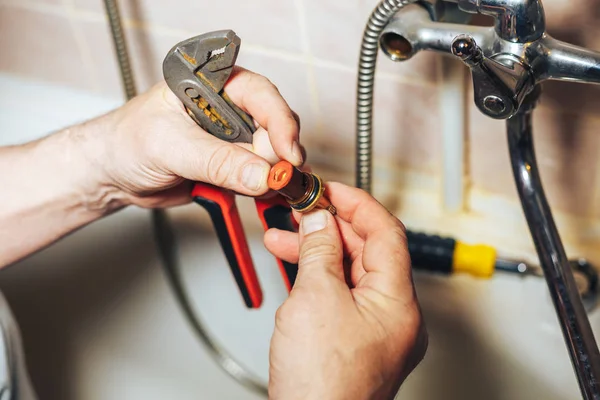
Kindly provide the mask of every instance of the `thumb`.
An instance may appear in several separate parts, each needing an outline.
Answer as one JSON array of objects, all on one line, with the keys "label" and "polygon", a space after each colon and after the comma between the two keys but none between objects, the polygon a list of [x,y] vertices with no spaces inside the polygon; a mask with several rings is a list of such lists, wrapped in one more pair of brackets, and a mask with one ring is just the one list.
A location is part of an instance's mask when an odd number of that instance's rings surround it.
[{"label": "thumb", "polygon": [[317,210],[312,212],[302,215],[300,222],[300,228],[299,237],[300,243],[297,281],[312,279],[316,279],[322,281],[325,279],[335,279],[345,283],[343,267],[343,247],[338,227],[334,217],[328,211],[322,210]]},{"label": "thumb", "polygon": [[189,180],[199,181],[235,191],[242,194],[253,196],[261,195],[268,191],[267,180],[270,169],[269,163],[249,150],[235,144],[227,142],[208,134],[198,135],[196,131],[194,137],[188,139],[188,143],[184,146],[181,154],[174,162],[173,172]]}]

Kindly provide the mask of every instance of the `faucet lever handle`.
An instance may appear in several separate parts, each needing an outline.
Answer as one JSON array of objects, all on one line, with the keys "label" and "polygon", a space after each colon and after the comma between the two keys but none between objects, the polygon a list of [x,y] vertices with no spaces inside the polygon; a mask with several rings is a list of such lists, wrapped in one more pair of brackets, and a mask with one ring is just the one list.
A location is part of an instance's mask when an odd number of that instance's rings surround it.
[{"label": "faucet lever handle", "polygon": [[452,42],[451,49],[452,53],[459,58],[471,69],[475,96],[475,102],[480,111],[494,119],[508,119],[517,112],[523,99],[533,86],[531,77],[527,68],[518,58],[507,54],[499,54],[493,58],[486,57],[473,38],[467,35],[459,35]]}]

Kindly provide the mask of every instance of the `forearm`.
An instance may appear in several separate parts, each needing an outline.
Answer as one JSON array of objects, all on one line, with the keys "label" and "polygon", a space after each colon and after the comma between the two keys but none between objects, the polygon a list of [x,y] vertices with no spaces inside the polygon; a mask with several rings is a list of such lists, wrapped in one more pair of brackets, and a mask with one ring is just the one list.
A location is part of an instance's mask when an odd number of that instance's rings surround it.
[{"label": "forearm", "polygon": [[0,186],[2,195],[0,199],[0,267],[3,267],[43,248],[75,230],[121,207],[116,191],[108,185],[103,185],[101,167],[103,150],[101,141],[96,141],[95,137],[103,134],[103,120],[99,119],[88,123],[76,126],[24,145],[0,148]]}]

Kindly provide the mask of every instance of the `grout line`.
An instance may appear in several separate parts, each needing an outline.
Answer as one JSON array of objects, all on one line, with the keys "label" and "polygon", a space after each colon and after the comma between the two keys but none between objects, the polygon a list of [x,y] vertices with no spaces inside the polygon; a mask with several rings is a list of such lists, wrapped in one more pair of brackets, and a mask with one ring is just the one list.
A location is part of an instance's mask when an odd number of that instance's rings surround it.
[{"label": "grout line", "polygon": [[80,24],[81,20],[78,19],[75,10],[74,4],[72,0],[62,0],[63,7],[65,8],[72,32],[75,38],[79,52],[83,62],[83,66],[87,71],[86,75],[90,77],[91,83],[91,90],[95,92],[101,92],[101,87],[98,72],[94,65],[91,49],[81,28]]},{"label": "grout line", "polygon": [[592,189],[592,201],[590,207],[591,208],[587,213],[594,219],[600,219],[600,157],[597,156],[595,172],[596,170],[596,175]]},{"label": "grout line", "polygon": [[470,209],[470,200],[473,189],[473,181],[471,164],[470,163],[472,148],[471,138],[472,126],[470,118],[471,107],[470,87],[471,89],[470,81],[471,75],[469,71],[465,70],[464,75],[463,99],[462,101],[464,105],[463,116],[465,123],[464,146],[463,162],[464,167],[463,171],[464,175],[464,200],[463,209],[468,212]]},{"label": "grout line", "polygon": [[[33,0],[0,0],[0,5],[16,8],[42,14],[62,17],[67,19],[77,46],[77,50],[83,62],[83,67],[87,72],[86,76],[91,76],[92,83],[91,87],[80,87],[80,89],[90,91],[97,91],[99,88],[98,81],[94,72],[93,64],[85,38],[82,32],[78,27],[76,19],[73,10],[73,0],[63,0],[57,4],[50,4]],[[78,68],[81,66],[74,66]]]},{"label": "grout line", "polygon": [[318,87],[315,70],[314,60],[312,55],[306,17],[304,0],[296,0],[294,1],[298,14],[298,21],[301,37],[303,53],[306,65],[307,79],[307,83],[309,88],[310,102],[310,107],[312,114],[316,119],[317,135],[319,138],[323,133],[323,127],[319,95]]},{"label": "grout line", "polygon": [[[441,206],[442,213],[447,214],[447,209],[448,207],[446,199],[446,190],[445,185],[448,180],[448,175],[445,170],[447,159],[446,151],[448,147],[444,135],[444,104],[442,104],[445,97],[443,88],[440,88],[438,96],[438,114],[441,122],[439,128],[441,140],[439,151],[441,151],[437,173],[440,179],[438,190],[438,200]],[[440,83],[440,86],[444,85],[444,61],[440,62],[437,62],[435,66],[435,80]],[[463,209],[453,210],[459,212]]]},{"label": "grout line", "polygon": [[442,157],[439,165],[441,177],[440,198],[444,212],[449,213],[461,212],[464,208],[464,166],[465,128],[464,113],[465,107],[461,100],[464,92],[464,67],[445,59],[436,64],[437,76],[440,83],[438,105],[441,122],[440,128],[441,133]]}]

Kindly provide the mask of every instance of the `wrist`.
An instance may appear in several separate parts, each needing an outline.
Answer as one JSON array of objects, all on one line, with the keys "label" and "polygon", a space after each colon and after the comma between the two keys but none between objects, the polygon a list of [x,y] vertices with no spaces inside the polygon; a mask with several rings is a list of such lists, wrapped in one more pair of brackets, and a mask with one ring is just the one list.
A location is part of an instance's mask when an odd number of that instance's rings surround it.
[{"label": "wrist", "polygon": [[[305,400],[318,400],[322,399],[335,400],[393,400],[397,393],[385,384],[379,385],[371,385],[364,381],[363,383],[355,387],[352,384],[348,385],[337,385],[333,386],[329,385],[327,387],[317,388],[307,397],[302,398]],[[361,381],[361,376],[356,380]]]},{"label": "wrist", "polygon": [[330,400],[393,400],[398,391],[394,382],[388,381],[381,375],[377,374],[377,376],[368,373],[369,367],[365,371],[361,371],[360,364],[346,367],[338,368],[335,373],[329,373],[325,372],[306,381],[299,386],[294,385],[283,388],[270,388],[270,399],[276,400],[280,399],[317,400],[325,399]]},{"label": "wrist", "polygon": [[126,198],[116,186],[112,184],[108,176],[105,172],[105,166],[109,159],[109,153],[106,139],[108,123],[102,117],[64,130],[50,136],[37,143],[34,153],[34,159],[48,155],[57,155],[53,161],[54,165],[49,171],[58,177],[56,184],[66,192],[70,192],[79,209],[85,213],[89,213],[98,217],[109,214],[127,205]]}]

